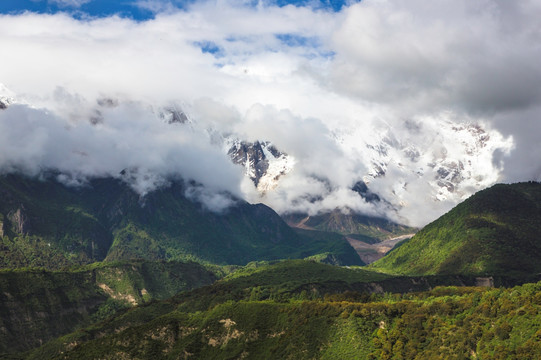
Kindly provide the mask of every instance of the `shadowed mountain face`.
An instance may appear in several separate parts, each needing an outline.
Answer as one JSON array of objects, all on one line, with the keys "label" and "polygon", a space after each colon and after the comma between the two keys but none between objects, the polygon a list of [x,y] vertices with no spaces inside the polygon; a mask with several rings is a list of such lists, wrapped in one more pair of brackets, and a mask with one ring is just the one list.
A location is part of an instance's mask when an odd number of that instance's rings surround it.
[{"label": "shadowed mountain face", "polygon": [[[374,217],[358,214],[351,212],[347,214],[338,209],[333,211],[312,216],[304,214],[289,214],[281,216],[290,226],[307,231],[323,231],[329,233],[342,234],[356,251],[358,255],[365,264],[369,264],[381,258],[400,242],[413,236],[418,229],[398,224],[383,218]],[[356,185],[356,191],[364,189],[358,184],[365,184],[361,182]],[[363,195],[367,194],[365,186]]]},{"label": "shadowed mountain face", "polygon": [[389,272],[407,274],[527,274],[541,272],[541,242],[538,237],[541,232],[541,183],[530,182],[507,185],[500,184],[479,192],[457,206],[449,212],[424,228],[410,240],[373,265],[377,269]]},{"label": "shadowed mountain face", "polygon": [[[77,188],[67,187],[53,180],[40,181],[15,175],[0,177],[0,267],[37,266],[51,268],[59,268],[72,264],[83,264],[104,260],[118,260],[140,258],[151,260],[197,260],[222,264],[243,264],[255,260],[304,257],[327,252],[336,245],[325,239],[317,241],[296,233],[270,208],[261,204],[253,205],[240,201],[223,213],[210,212],[186,197],[186,187],[179,181],[141,197],[123,182],[111,178],[95,179],[85,186]],[[340,251],[354,253],[353,249],[344,241]]]},{"label": "shadowed mountain face", "polygon": [[24,270],[0,270],[0,358],[4,359],[6,354],[34,348],[53,338],[60,336],[86,325],[104,320],[117,312],[133,306],[171,297],[181,291],[213,283],[216,279],[216,275],[199,264],[191,262],[161,262],[131,261],[130,262],[98,263],[65,271],[46,271],[42,269]]},{"label": "shadowed mountain face", "polygon": [[386,219],[358,214],[352,212],[347,214],[337,209],[331,212],[311,216],[304,214],[289,214],[281,216],[290,226],[323,231],[335,232],[346,236],[350,236],[357,239],[368,243],[372,243],[393,238],[399,236],[414,233],[417,229],[395,223]]}]

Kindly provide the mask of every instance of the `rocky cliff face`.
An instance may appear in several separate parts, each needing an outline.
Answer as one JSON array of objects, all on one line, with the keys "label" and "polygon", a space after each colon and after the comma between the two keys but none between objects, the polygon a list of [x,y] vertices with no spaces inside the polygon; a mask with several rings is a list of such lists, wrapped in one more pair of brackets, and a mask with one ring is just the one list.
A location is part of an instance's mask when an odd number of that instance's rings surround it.
[{"label": "rocky cliff face", "polygon": [[345,213],[338,209],[333,211],[312,216],[307,214],[299,213],[286,214],[282,216],[283,218],[290,226],[310,230],[314,230],[330,232],[334,232],[370,243],[386,240],[402,235],[415,233],[417,229],[397,224],[386,219],[361,215],[353,212]]},{"label": "rocky cliff face", "polygon": [[0,238],[2,238],[3,237],[5,233],[4,222],[4,218],[2,214],[0,214]]},{"label": "rocky cliff face", "polygon": [[192,263],[156,263],[136,261],[98,266],[93,269],[59,272],[47,272],[42,270],[12,271],[0,271],[0,358],[7,354],[23,351],[37,347],[52,339],[94,322],[102,320],[118,310],[159,299],[166,299],[180,292],[213,283],[216,279],[215,275],[198,264]]},{"label": "rocky cliff face", "polygon": [[[8,96],[0,94],[0,110],[3,110],[10,106],[14,101],[14,98],[10,97],[12,96]],[[0,86],[0,92],[5,93],[10,93],[10,91],[5,88],[1,83]]]},{"label": "rocky cliff face", "polygon": [[244,166],[245,170],[245,175],[251,179],[258,190],[262,193],[272,190],[277,186],[280,178],[288,173],[294,167],[294,159],[285,153],[278,150],[274,145],[269,142],[263,142],[257,141],[252,143],[238,140],[226,142],[227,152],[232,161],[237,164]]},{"label": "rocky cliff face", "polygon": [[7,218],[8,218],[12,226],[14,232],[21,235],[29,235],[30,226],[29,221],[24,208],[24,205],[20,205],[20,207],[16,210],[12,211],[7,214]]},{"label": "rocky cliff face", "polygon": [[362,197],[368,202],[380,202],[381,198],[375,193],[370,190],[365,182],[361,180],[361,181],[356,182],[352,188],[353,191],[357,193]]},{"label": "rocky cliff face", "polygon": [[[362,180],[367,184],[385,178],[392,171],[396,199],[385,199],[398,204],[403,192],[407,191],[409,183],[416,181],[426,182],[434,195],[433,199],[437,201],[450,200],[461,201],[473,188],[480,189],[493,184],[496,180],[491,164],[492,154],[496,147],[506,148],[508,144],[498,136],[492,138],[489,132],[480,124],[447,121],[441,123],[438,129],[424,128],[421,124],[406,123],[405,127],[399,132],[391,128],[365,129],[337,129],[334,134],[335,141],[347,151],[359,153],[368,169]],[[425,131],[432,138],[421,136]]]}]

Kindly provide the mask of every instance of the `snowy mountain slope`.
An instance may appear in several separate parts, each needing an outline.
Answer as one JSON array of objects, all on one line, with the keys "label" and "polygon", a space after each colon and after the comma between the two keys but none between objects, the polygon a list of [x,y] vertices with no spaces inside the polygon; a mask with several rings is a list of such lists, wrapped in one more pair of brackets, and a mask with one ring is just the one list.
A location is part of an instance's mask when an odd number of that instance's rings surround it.
[{"label": "snowy mountain slope", "polygon": [[449,120],[438,124],[437,130],[424,124],[425,129],[416,128],[412,129],[412,124],[405,124],[406,131],[395,131],[391,128],[370,130],[367,137],[365,131],[348,129],[335,133],[335,140],[349,153],[355,152],[363,156],[363,161],[369,169],[363,179],[368,185],[387,175],[389,168],[393,168],[394,185],[392,193],[400,198],[400,193],[407,190],[408,183],[415,179],[424,180],[433,192],[432,199],[442,201],[459,201],[470,195],[473,189],[486,188],[497,181],[497,167],[492,162],[493,153],[498,149],[509,149],[511,144],[498,133],[490,133],[479,124],[454,122]]},{"label": "snowy mountain slope", "polygon": [[285,153],[281,152],[271,143],[267,141],[259,142],[261,141],[249,142],[229,139],[226,142],[227,153],[233,162],[244,166],[245,170],[244,174],[252,180],[258,191],[262,194],[272,190],[278,186],[280,178],[288,173],[293,169],[295,162],[294,158]]},{"label": "snowy mountain slope", "polygon": [[0,82],[0,110],[1,110],[5,109],[15,101],[13,97],[13,93],[2,84]]},{"label": "snowy mountain slope", "polygon": [[[341,150],[344,156],[364,165],[366,170],[350,180],[351,185],[348,190],[353,190],[361,182],[365,192],[369,189],[371,198],[368,199],[357,191],[366,202],[373,202],[376,197],[384,200],[395,209],[405,208],[409,206],[410,186],[424,187],[429,201],[457,203],[478,190],[493,185],[498,179],[498,165],[492,162],[494,151],[508,151],[511,147],[511,143],[497,132],[493,132],[476,123],[462,123],[449,120],[440,123],[436,129],[429,124],[405,124],[404,129],[393,129],[389,127],[357,128],[345,128],[332,131],[332,139]],[[296,166],[296,160],[282,150],[263,142],[250,143],[236,140],[229,148],[228,153],[234,162],[245,167],[245,175],[251,179],[265,202],[266,195],[278,188],[280,184]],[[314,179],[326,184],[321,187],[332,188],[325,180]],[[311,198],[317,198],[316,194],[310,194]],[[333,209],[321,209],[328,212]]]},{"label": "snowy mountain slope", "polygon": [[[0,90],[0,106],[6,108],[14,104],[12,113],[3,117],[15,117],[4,123],[4,163],[10,170],[14,163],[9,157],[10,150],[34,174],[42,168],[49,169],[60,161],[62,166],[56,169],[66,173],[58,179],[75,185],[84,184],[85,178],[97,173],[123,179],[142,195],[167,183],[170,176],[183,176],[197,186],[198,199],[221,211],[231,203],[228,192],[252,202],[262,202],[281,213],[303,213],[312,216],[340,209],[346,214],[350,212],[379,217],[419,227],[470,195],[497,182],[501,169],[497,154],[504,156],[513,148],[513,141],[482,123],[449,117],[438,119],[415,118],[391,125],[383,121],[371,119],[346,123],[303,120],[280,112],[271,113],[272,126],[258,136],[249,135],[244,126],[255,126],[238,114],[227,114],[222,106],[203,112],[190,103],[158,103],[103,97],[91,102],[58,90],[55,101],[37,99],[38,103],[18,97],[2,86]],[[8,142],[21,134],[28,138],[28,142],[41,147],[27,154],[19,152],[20,144]],[[299,121],[307,133],[293,133],[293,141],[282,141],[296,128],[288,126],[288,121]],[[130,177],[119,175],[124,169],[130,169]]]}]

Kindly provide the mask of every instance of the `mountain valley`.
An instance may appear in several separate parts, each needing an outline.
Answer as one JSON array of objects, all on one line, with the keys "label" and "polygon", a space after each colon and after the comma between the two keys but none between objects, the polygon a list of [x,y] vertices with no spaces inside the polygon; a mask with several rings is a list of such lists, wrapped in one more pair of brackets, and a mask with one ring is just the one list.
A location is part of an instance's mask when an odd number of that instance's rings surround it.
[{"label": "mountain valley", "polygon": [[541,66],[541,1],[463,0],[414,1],[388,0],[121,0],[0,0],[0,360],[541,360]]}]

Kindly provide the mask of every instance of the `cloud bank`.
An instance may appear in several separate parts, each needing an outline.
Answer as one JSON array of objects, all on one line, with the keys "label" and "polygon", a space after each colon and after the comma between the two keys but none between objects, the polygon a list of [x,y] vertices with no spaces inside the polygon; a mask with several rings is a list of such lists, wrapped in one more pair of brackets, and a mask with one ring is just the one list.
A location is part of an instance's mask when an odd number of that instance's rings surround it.
[{"label": "cloud bank", "polygon": [[[197,2],[178,10],[173,3],[145,1],[139,5],[156,12],[155,18],[141,22],[119,17],[92,18],[68,13],[0,15],[1,82],[11,93],[1,89],[0,96],[15,96],[19,102],[0,112],[0,168],[4,171],[19,169],[32,173],[55,167],[74,178],[117,174],[125,168],[140,168],[140,192],[175,174],[197,181],[217,193],[227,191],[252,201],[263,201],[280,211],[299,210],[312,212],[346,206],[357,211],[383,215],[415,225],[424,225],[470,194],[499,181],[541,180],[540,146],[541,68],[536,64],[541,56],[541,6],[538,1],[402,1],[367,0],[341,8],[339,12],[306,6],[280,6],[262,2],[255,6],[233,1]],[[220,150],[220,136],[227,134],[246,140],[267,140],[295,158],[295,169],[282,178],[276,190],[261,198]],[[170,126],[156,116],[158,106],[178,103],[193,121],[192,125]],[[363,179],[387,201],[379,204],[367,203],[349,189]],[[447,194],[450,185],[434,185],[445,171],[460,169],[460,186]],[[374,159],[380,161],[386,176],[375,175]],[[112,99],[119,104],[111,108],[98,104],[100,99]]]},{"label": "cloud bank", "polygon": [[[123,103],[112,106],[105,101],[105,106],[98,106],[85,114],[85,101],[75,100],[59,90],[65,96],[64,101],[76,106],[71,108],[80,111],[68,119],[42,109],[34,109],[26,105],[13,104],[0,112],[0,168],[4,173],[19,172],[33,176],[46,172],[61,172],[57,179],[69,185],[80,186],[92,177],[112,177],[124,179],[142,196],[158,187],[166,185],[169,180],[182,176],[184,180],[197,184],[188,189],[188,194],[213,210],[220,211],[232,204],[231,196],[242,197],[239,186],[242,174],[239,169],[233,166],[223,152],[211,145],[207,134],[179,124],[169,124],[159,115],[159,110],[137,103]],[[199,196],[200,187],[204,187],[209,193]],[[224,194],[225,189],[232,195]]]}]

